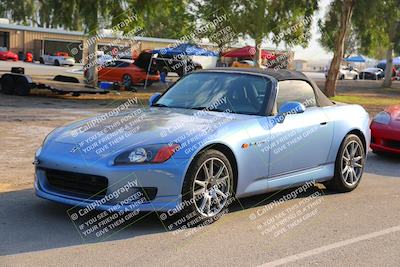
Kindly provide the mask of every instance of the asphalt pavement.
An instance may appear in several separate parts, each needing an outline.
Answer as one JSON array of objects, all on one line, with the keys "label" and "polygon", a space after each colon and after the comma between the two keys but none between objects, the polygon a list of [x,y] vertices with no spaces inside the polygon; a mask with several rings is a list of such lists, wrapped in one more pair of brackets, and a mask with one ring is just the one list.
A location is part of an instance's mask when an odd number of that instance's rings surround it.
[{"label": "asphalt pavement", "polygon": [[[277,200],[290,193],[291,189],[277,193],[261,195],[237,201],[231,204],[228,213],[215,223],[196,230],[168,231],[166,224],[153,213],[139,214],[140,219],[104,239],[100,238],[85,241],[67,214],[68,207],[53,203],[37,198],[31,188],[0,194],[0,234],[2,241],[0,245],[0,266],[112,266],[256,266],[277,261],[287,266],[306,266],[310,265],[335,266],[398,266],[400,259],[400,175],[400,158],[382,157],[370,153],[366,170],[359,188],[350,193],[340,194],[328,192],[318,185],[307,190],[306,193],[266,212],[265,207]],[[285,212],[301,209],[310,203],[305,200],[315,194],[309,213],[302,214],[300,222],[288,221],[284,225],[270,221]],[[278,224],[279,230],[268,231],[274,224]],[[288,213],[281,218],[289,218]]]}]

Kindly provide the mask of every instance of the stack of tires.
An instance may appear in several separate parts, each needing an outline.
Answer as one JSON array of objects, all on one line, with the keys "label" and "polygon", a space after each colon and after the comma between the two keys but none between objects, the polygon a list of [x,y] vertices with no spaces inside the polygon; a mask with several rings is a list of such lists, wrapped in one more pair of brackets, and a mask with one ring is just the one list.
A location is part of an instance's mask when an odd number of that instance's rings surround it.
[{"label": "stack of tires", "polygon": [[0,92],[4,94],[10,95],[14,95],[25,96],[29,95],[32,85],[31,86],[32,82],[29,77],[25,76],[24,74],[18,73],[6,73],[1,76],[0,81],[1,89],[0,87]]}]

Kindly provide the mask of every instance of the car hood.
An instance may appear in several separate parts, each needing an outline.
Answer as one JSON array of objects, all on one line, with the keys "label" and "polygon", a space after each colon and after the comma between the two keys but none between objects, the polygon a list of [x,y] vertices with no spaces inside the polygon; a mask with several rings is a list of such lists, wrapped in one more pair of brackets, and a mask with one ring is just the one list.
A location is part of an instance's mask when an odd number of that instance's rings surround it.
[{"label": "car hood", "polygon": [[114,154],[122,150],[139,145],[154,144],[181,143],[191,138],[196,138],[196,141],[200,141],[204,138],[211,135],[220,129],[233,121],[248,119],[249,115],[230,114],[218,112],[209,112],[184,109],[162,108],[145,108],[143,109],[138,109],[112,116],[107,116],[108,113],[99,115],[95,117],[76,122],[58,130],[49,138],[48,142],[63,144],[68,144],[82,151],[88,156],[94,153],[103,155]]},{"label": "car hood", "polygon": [[6,55],[9,56],[16,56],[16,54],[10,51],[1,51],[0,54]]},{"label": "car hood", "polygon": [[365,69],[361,72],[371,73],[376,74],[383,73],[383,70],[377,70]]}]

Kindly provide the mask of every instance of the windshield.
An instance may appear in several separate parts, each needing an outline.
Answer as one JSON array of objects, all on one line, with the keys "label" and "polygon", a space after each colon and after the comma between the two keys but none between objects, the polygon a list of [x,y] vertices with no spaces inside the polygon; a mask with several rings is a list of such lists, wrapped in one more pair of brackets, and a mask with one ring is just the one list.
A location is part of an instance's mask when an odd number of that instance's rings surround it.
[{"label": "windshield", "polygon": [[185,76],[169,89],[153,106],[193,109],[205,109],[211,111],[222,111],[235,113],[259,115],[270,94],[271,86],[271,80],[265,77],[247,74],[231,73],[204,73],[195,73]]}]

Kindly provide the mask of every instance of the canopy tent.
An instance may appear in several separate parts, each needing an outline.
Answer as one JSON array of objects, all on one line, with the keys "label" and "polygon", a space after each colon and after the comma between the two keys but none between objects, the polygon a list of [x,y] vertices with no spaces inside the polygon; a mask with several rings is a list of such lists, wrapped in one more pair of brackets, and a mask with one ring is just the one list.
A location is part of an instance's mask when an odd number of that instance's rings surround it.
[{"label": "canopy tent", "polygon": [[154,54],[160,54],[161,56],[165,55],[172,56],[178,55],[193,56],[218,56],[218,52],[210,51],[206,49],[193,44],[185,43],[186,44],[181,44],[175,47],[171,47],[158,49],[154,50],[153,51]]},{"label": "canopy tent", "polygon": [[[398,57],[393,58],[393,65],[400,65],[400,56]],[[381,64],[385,64],[386,66],[386,60],[382,60],[378,63]]]},{"label": "canopy tent", "polygon": [[[233,50],[223,53],[223,57],[245,58],[251,58],[255,56],[256,52],[256,51],[255,47],[251,46],[246,46],[241,48]],[[276,59],[276,56],[270,53],[265,50],[261,50],[261,58],[266,59],[272,60]]]},{"label": "canopy tent", "polygon": [[366,61],[362,56],[358,55],[359,56],[355,56],[344,59],[344,61],[349,62],[361,63],[365,63]]}]

